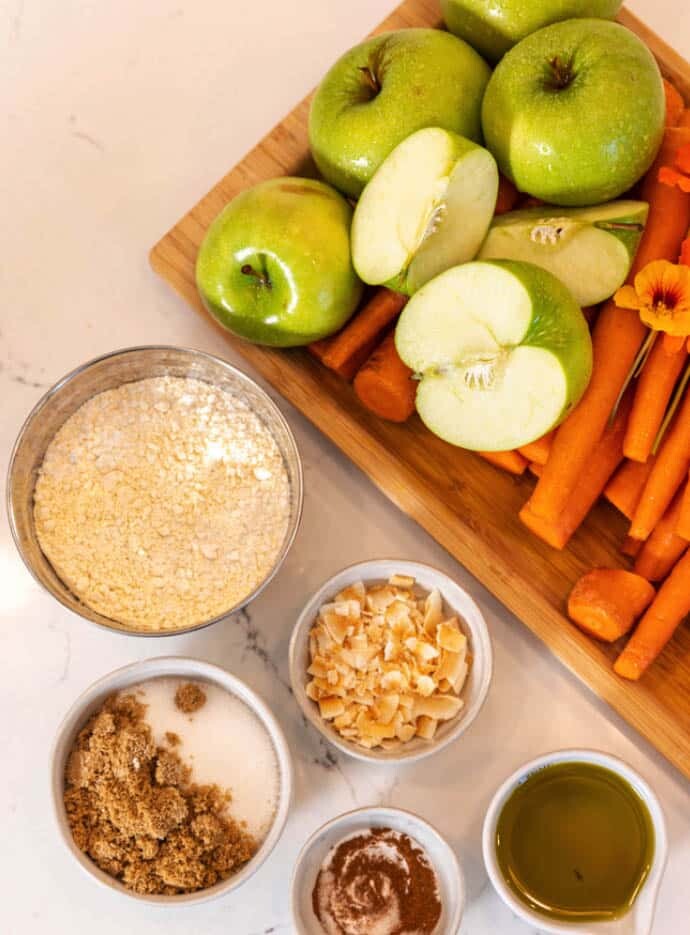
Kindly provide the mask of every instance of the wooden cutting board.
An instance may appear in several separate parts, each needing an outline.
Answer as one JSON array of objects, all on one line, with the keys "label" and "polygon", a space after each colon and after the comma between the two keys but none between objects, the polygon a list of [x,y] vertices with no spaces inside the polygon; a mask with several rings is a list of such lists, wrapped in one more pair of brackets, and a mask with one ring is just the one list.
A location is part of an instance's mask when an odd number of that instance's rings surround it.
[{"label": "wooden cutting board", "polygon": [[[594,643],[572,626],[564,615],[567,594],[580,574],[595,565],[621,565],[618,547],[626,530],[621,517],[604,502],[598,506],[564,552],[554,551],[526,532],[517,515],[533,484],[529,477],[515,479],[499,471],[471,453],[454,448],[431,435],[415,417],[402,427],[381,421],[362,408],[349,385],[324,368],[303,350],[274,351],[242,342],[224,332],[229,342],[281,393],[346,453],[398,507],[418,522],[541,639],[565,665],[636,728],[689,778],[690,774],[690,628],[684,626],[640,684],[626,683],[615,676],[610,665],[617,649]],[[201,304],[194,283],[196,252],[211,221],[234,195],[261,180],[280,175],[315,175],[306,140],[309,99],[305,99],[160,240],[149,255],[153,268],[214,325]],[[618,18],[647,42],[667,75],[673,78],[690,102],[690,66],[625,10]],[[441,24],[436,0],[405,0],[375,31]]]}]

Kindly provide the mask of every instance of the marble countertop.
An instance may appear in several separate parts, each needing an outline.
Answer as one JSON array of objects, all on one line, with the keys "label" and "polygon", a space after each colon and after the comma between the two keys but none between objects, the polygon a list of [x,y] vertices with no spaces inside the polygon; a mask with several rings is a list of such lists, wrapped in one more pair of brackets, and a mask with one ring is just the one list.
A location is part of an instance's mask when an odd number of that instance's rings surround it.
[{"label": "marble countertop", "polygon": [[[690,785],[653,749],[563,668],[527,630],[284,401],[278,399],[303,453],[306,479],[305,516],[296,543],[279,575],[249,610],[205,631],[156,642],[104,633],[71,614],[38,588],[17,557],[4,516],[0,522],[0,656],[2,663],[0,741],[0,814],[2,823],[0,929],[5,935],[60,935],[67,932],[266,935],[291,931],[286,894],[293,863],[305,838],[322,822],[354,806],[384,803],[416,810],[444,831],[462,861],[470,894],[462,935],[521,935],[530,931],[495,898],[482,867],[480,825],[493,789],[521,761],[562,746],[592,746],[619,755],[638,769],[655,787],[667,814],[672,849],[653,935],[683,935],[690,915]],[[0,111],[3,127],[0,242],[0,474],[4,475],[12,442],[29,409],[54,381],[81,362],[117,347],[160,342],[192,346],[235,359],[222,337],[194,314],[148,269],[147,250],[167,228],[313,86],[336,55],[359,39],[388,12],[392,0],[302,0],[298,3],[164,0],[97,2],[90,0],[8,0],[0,6]],[[219,663],[241,676],[271,704],[288,736],[296,768],[296,796],[286,831],[267,865],[236,894],[205,906],[177,911],[149,909],[102,890],[86,879],[58,840],[49,806],[47,765],[55,727],[76,696],[97,677],[123,664],[157,654],[188,654]],[[495,646],[495,678],[486,707],[463,740],[430,760],[398,770],[371,767],[337,754],[304,725],[287,688],[287,655],[290,628],[303,602],[324,578],[354,560],[384,556],[420,559],[446,570],[471,592],[486,614]],[[690,58],[690,13],[676,0],[634,0],[629,6]]]}]

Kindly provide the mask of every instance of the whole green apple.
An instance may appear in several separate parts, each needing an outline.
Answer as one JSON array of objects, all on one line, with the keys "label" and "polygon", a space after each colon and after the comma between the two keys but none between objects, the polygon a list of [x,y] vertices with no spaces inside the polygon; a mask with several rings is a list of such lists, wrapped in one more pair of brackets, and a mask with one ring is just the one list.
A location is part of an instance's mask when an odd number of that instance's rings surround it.
[{"label": "whole green apple", "polygon": [[368,40],[345,53],[331,68],[316,91],[309,116],[309,140],[314,160],[324,178],[346,194],[357,197],[382,162],[401,141],[417,130],[432,126],[453,131],[476,142],[481,137],[480,118],[481,100],[490,75],[490,68],[469,45],[451,34],[436,29],[414,28],[385,33]]},{"label": "whole green apple", "polygon": [[622,5],[622,0],[441,0],[441,8],[446,25],[451,32],[468,42],[489,61],[496,62],[513,46],[534,31],[556,22],[579,17],[614,18]]},{"label": "whole green apple", "polygon": [[204,305],[221,324],[236,335],[256,343],[283,347],[307,344],[337,331],[353,313],[361,297],[362,285],[352,266],[350,248],[351,207],[341,195],[323,182],[295,177],[283,177],[263,182],[235,197],[211,224],[200,247],[196,264],[196,282]]},{"label": "whole green apple", "polygon": [[615,22],[593,19],[574,19],[548,26],[527,37],[504,56],[491,77],[483,102],[482,119],[485,139],[501,170],[519,189],[548,203],[569,206],[585,206],[612,200],[631,188],[650,166],[662,141],[665,110],[662,78],[652,53],[632,32]]}]

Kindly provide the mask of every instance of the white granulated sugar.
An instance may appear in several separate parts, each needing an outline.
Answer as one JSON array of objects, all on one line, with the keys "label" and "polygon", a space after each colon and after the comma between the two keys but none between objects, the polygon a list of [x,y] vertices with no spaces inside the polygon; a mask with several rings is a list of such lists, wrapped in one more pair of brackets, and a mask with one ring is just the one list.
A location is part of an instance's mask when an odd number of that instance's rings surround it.
[{"label": "white granulated sugar", "polygon": [[138,629],[171,630],[193,625],[218,616],[250,594],[271,571],[286,535],[290,511],[290,492],[287,471],[274,437],[243,398],[192,378],[162,376],[126,384],[92,397],[64,423],[48,446],[34,491],[34,514],[38,543],[62,580],[82,602],[103,615]]},{"label": "white granulated sugar", "polygon": [[263,842],[273,823],[279,802],[281,775],[276,752],[269,733],[257,716],[241,699],[217,685],[195,681],[207,697],[203,707],[191,714],[179,710],[174,701],[176,689],[190,681],[167,677],[150,680],[122,691],[121,695],[135,694],[146,707],[145,721],[151,727],[154,743],[159,746],[167,747],[166,732],[176,733],[180,742],[173,749],[191,770],[191,782],[202,785],[217,785],[231,793],[230,812],[235,820],[246,823],[247,829],[259,843]]}]

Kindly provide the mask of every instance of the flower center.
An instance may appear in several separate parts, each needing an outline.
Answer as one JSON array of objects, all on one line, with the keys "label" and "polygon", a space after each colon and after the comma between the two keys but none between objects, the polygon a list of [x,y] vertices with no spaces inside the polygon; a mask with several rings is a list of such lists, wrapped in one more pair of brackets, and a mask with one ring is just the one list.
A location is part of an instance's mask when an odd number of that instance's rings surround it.
[{"label": "flower center", "polygon": [[652,307],[659,315],[668,314],[672,315],[676,309],[680,301],[680,295],[676,289],[658,286],[652,294]]}]

